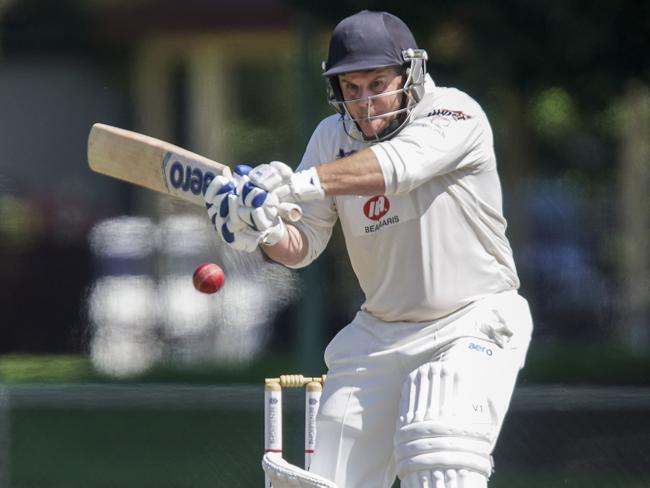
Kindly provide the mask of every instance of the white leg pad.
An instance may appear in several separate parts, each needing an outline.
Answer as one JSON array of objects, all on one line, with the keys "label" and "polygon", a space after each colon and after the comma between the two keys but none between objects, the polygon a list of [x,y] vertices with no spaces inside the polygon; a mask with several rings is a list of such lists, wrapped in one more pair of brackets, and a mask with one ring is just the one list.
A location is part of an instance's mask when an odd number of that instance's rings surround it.
[{"label": "white leg pad", "polygon": [[289,463],[285,460],[278,457],[265,454],[262,461],[262,467],[267,476],[270,480],[273,488],[338,488],[335,483],[320,476],[309,472]]},{"label": "white leg pad", "polygon": [[424,365],[411,373],[403,388],[394,446],[398,475],[405,488],[479,488],[485,486],[492,470],[491,454],[493,443],[498,431],[498,424],[493,406],[480,382],[472,381],[471,375],[462,373],[462,368],[456,368],[443,362],[432,362]]},{"label": "white leg pad", "polygon": [[466,470],[453,470],[428,470],[411,473],[401,480],[401,484],[402,488],[487,488],[487,479],[483,474]]}]

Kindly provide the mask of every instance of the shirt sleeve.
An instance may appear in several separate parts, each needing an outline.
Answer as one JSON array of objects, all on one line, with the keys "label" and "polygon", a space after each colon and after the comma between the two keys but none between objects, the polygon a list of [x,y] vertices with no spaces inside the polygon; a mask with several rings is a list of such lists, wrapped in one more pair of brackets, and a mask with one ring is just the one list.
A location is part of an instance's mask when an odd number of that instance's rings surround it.
[{"label": "shirt sleeve", "polygon": [[[303,260],[288,267],[297,269],[307,266],[319,256],[325,249],[331,237],[333,228],[337,220],[336,206],[332,197],[327,198],[300,203],[303,213],[301,220],[292,224],[302,231],[308,242],[308,252]],[[301,162],[296,171],[303,170],[330,161],[332,156],[328,154],[323,125],[322,123],[313,134],[308,144]]]},{"label": "shirt sleeve", "polygon": [[376,144],[371,147],[381,167],[385,181],[387,195],[407,193],[434,177],[442,175],[458,169],[473,167],[477,169],[490,158],[485,143],[490,132],[486,116],[482,113],[457,120],[453,117],[433,116],[420,118],[411,123],[392,139]]}]

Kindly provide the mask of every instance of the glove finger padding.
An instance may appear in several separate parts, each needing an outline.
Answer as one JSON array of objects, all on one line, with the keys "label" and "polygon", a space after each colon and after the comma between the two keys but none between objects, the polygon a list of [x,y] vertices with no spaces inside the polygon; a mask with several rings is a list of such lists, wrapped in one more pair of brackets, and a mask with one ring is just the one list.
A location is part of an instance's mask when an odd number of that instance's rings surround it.
[{"label": "glove finger padding", "polygon": [[293,169],[285,163],[278,161],[273,161],[268,164],[271,166],[281,175],[282,179],[286,181],[291,178],[294,173]]},{"label": "glove finger padding", "polygon": [[248,181],[243,184],[240,193],[239,191],[240,197],[244,206],[253,207],[257,208],[265,204],[266,201],[269,194],[267,191],[255,185],[249,181]]},{"label": "glove finger padding", "polygon": [[324,198],[325,194],[316,168],[312,167],[295,173],[287,164],[277,161],[272,161],[271,163],[259,165],[248,173],[249,183],[245,184],[243,191],[247,193],[254,191],[253,195],[245,199],[246,205],[259,206],[264,204],[263,196],[253,188],[257,187],[268,192],[268,200],[273,195],[281,202],[295,203]]},{"label": "glove finger padding", "polygon": [[279,219],[277,208],[270,208],[262,207],[258,208],[244,207],[240,207],[237,212],[240,219],[255,230],[264,231],[278,224]]},{"label": "glove finger padding", "polygon": [[214,178],[206,190],[204,197],[209,218],[222,238],[227,242],[230,237],[230,233],[228,229],[224,229],[225,222],[227,221],[230,211],[230,201],[237,198],[235,194],[235,183],[227,178],[220,175]]},{"label": "glove finger padding", "polygon": [[274,189],[271,194],[275,196],[280,202],[287,202],[294,203],[297,201],[292,194],[291,188],[289,184],[283,184]]},{"label": "glove finger padding", "polygon": [[236,182],[221,175],[214,177],[208,186],[204,195],[204,199],[207,207],[215,205],[215,197],[224,195],[235,192],[236,188]]},{"label": "glove finger padding", "polygon": [[264,244],[273,245],[280,241],[284,235],[285,229],[282,219],[278,215],[277,209],[273,208],[269,209],[263,208],[252,209],[248,207],[243,207],[238,210],[238,214],[241,220],[246,222],[250,226],[251,230],[258,231],[261,236],[261,240]]},{"label": "glove finger padding", "polygon": [[246,223],[239,216],[239,208],[238,197],[233,193],[231,193],[227,195],[226,194],[220,206],[222,211],[215,213],[212,220],[217,231],[224,241],[229,244],[233,243],[235,238],[234,234],[248,227]]},{"label": "glove finger padding", "polygon": [[230,194],[227,198],[228,202],[228,211],[226,220],[230,229],[234,232],[248,227],[248,223],[241,218],[240,213],[241,205],[240,200],[238,196],[234,194]]},{"label": "glove finger padding", "polygon": [[287,165],[278,161],[270,162],[272,163],[259,165],[249,172],[248,177],[253,184],[269,192],[286,182],[293,174],[293,170]]},{"label": "glove finger padding", "polygon": [[240,203],[242,206],[258,208],[259,207],[277,207],[280,203],[276,195],[272,192],[268,192],[250,182],[245,182],[238,193],[240,197]]},{"label": "glove finger padding", "polygon": [[262,234],[247,227],[233,233],[233,241],[230,245],[230,247],[236,250],[247,252],[254,252],[257,248],[262,238]]},{"label": "glove finger padding", "polygon": [[210,219],[215,226],[219,225],[219,223],[225,221],[229,214],[229,200],[233,197],[237,197],[232,193],[227,194],[221,194],[216,196],[213,200],[213,204],[209,206],[206,204],[207,208],[207,212]]},{"label": "glove finger padding", "polygon": [[280,202],[285,203],[289,202],[294,203],[298,203],[317,199],[321,199],[325,197],[325,193],[322,187],[318,173],[315,166],[306,170],[293,173],[290,179],[286,180],[285,183],[278,185],[273,191],[269,193],[269,196],[273,195]]}]

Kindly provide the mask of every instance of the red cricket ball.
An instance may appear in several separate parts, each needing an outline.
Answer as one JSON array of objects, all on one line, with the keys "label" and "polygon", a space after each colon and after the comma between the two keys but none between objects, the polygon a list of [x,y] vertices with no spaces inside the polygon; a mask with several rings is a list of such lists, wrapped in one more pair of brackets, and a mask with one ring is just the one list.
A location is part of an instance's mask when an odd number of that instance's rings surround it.
[{"label": "red cricket ball", "polygon": [[216,264],[212,263],[203,263],[196,268],[193,275],[193,284],[196,289],[202,293],[211,294],[216,293],[224,285],[225,277],[223,270]]}]

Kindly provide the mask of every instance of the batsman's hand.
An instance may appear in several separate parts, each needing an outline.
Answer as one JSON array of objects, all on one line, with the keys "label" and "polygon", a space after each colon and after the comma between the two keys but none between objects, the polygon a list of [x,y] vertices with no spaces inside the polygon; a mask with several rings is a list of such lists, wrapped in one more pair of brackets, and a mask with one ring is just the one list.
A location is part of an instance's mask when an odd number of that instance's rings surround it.
[{"label": "batsman's hand", "polygon": [[216,176],[208,187],[204,196],[208,215],[222,240],[233,249],[246,252],[255,252],[260,242],[271,245],[277,243],[284,234],[284,226],[281,219],[276,216],[275,220],[271,221],[257,209],[243,205],[238,192],[242,185],[239,179],[231,180],[222,176]]},{"label": "batsman's hand", "polygon": [[237,165],[234,170],[234,178],[236,182],[239,207],[237,211],[238,217],[254,230],[262,233],[261,242],[268,245],[274,245],[284,236],[285,228],[282,218],[295,219],[291,217],[292,209],[282,205],[275,195],[270,194],[250,183],[248,176],[252,168],[246,165]]},{"label": "batsman's hand", "polygon": [[315,167],[310,168],[306,170],[295,172],[286,164],[278,161],[274,161],[267,164],[263,164],[256,167],[248,174],[251,183],[272,195],[278,198],[279,202],[293,202],[298,203],[317,199],[321,199],[325,197],[325,193],[321,185],[319,177]]},{"label": "batsman's hand", "polygon": [[[278,214],[283,221],[293,222],[299,221],[302,216],[302,209],[295,203],[280,200],[274,192],[270,192],[256,185],[251,182],[249,176],[253,168],[247,165],[237,165],[234,169],[234,177],[237,184],[237,193],[240,197],[243,206],[255,208],[262,208],[266,217],[271,220],[275,219]],[[263,214],[260,212],[260,219]]]}]

